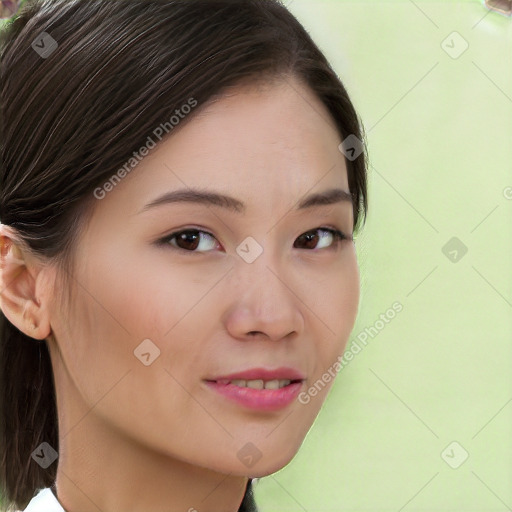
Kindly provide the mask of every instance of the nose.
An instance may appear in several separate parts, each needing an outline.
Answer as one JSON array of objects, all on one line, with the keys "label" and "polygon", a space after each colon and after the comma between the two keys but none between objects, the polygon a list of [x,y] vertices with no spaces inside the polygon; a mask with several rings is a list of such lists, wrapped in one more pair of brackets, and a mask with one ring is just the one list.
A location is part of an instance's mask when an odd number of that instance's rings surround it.
[{"label": "nose", "polygon": [[275,264],[271,265],[269,259],[261,255],[258,260],[250,264],[241,261],[231,273],[228,283],[229,291],[229,298],[228,305],[224,320],[226,328],[234,338],[250,340],[258,337],[275,341],[300,335],[304,328],[304,318],[303,313],[304,303],[300,296],[306,292],[300,286],[300,280],[294,279],[293,271],[273,268]]}]

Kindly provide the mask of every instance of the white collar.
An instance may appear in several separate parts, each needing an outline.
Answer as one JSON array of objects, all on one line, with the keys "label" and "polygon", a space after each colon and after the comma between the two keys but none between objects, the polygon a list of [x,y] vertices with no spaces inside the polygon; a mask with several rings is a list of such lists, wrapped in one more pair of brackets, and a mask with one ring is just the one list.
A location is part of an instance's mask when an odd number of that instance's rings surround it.
[{"label": "white collar", "polygon": [[64,508],[60,504],[49,487],[41,490],[32,499],[27,506],[22,512],[65,512]]}]

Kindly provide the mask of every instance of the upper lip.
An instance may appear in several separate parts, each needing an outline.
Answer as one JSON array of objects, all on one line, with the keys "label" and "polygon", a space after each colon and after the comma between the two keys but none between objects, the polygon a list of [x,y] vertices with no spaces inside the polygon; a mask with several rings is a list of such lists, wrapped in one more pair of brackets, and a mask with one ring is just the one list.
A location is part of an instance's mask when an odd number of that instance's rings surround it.
[{"label": "upper lip", "polygon": [[215,377],[207,380],[213,381],[226,380],[233,380],[237,379],[244,380],[263,380],[267,381],[272,380],[304,380],[305,376],[299,370],[289,367],[281,367],[274,369],[268,369],[260,367]]}]

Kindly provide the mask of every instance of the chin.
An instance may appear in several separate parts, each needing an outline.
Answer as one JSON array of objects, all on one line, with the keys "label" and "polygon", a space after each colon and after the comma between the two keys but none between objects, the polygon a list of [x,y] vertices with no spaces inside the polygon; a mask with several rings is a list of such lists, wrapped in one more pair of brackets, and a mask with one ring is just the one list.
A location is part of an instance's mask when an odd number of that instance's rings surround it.
[{"label": "chin", "polygon": [[250,478],[258,478],[268,476],[279,471],[288,465],[293,459],[299,450],[295,448],[292,452],[277,454],[267,458],[263,457],[251,468],[246,469],[244,474]]},{"label": "chin", "polygon": [[245,475],[250,478],[259,478],[268,476],[273,474],[281,470],[289,464],[294,457],[283,462],[271,464],[267,463],[268,464],[259,464],[250,470],[245,472]]}]

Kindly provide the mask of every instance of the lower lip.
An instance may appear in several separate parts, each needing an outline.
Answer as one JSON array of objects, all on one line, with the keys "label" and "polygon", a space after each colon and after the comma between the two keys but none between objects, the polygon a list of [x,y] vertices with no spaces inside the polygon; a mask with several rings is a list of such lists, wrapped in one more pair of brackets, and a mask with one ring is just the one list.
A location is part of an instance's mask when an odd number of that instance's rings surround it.
[{"label": "lower lip", "polygon": [[231,384],[223,384],[213,381],[205,381],[208,387],[229,399],[251,409],[263,411],[273,411],[281,409],[292,403],[296,398],[302,386],[302,381],[292,383],[282,388],[276,389],[257,389],[241,387]]}]

